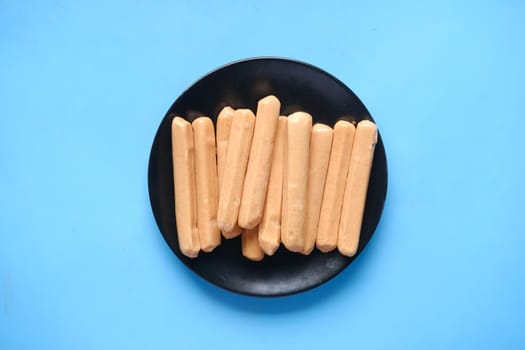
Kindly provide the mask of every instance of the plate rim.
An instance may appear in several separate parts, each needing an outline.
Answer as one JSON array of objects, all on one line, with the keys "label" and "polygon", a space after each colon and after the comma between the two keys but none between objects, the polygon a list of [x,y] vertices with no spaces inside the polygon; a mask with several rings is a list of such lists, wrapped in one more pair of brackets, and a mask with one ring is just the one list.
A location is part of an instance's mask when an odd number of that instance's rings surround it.
[{"label": "plate rim", "polygon": [[[235,60],[219,66],[202,75],[181,92],[166,112],[158,125],[150,147],[147,170],[148,172],[148,196],[152,213],[158,230],[172,252],[183,265],[192,271],[192,273],[208,283],[227,291],[240,295],[259,298],[276,298],[290,296],[309,291],[329,282],[344,271],[353,262],[359,257],[366,246],[362,249],[357,251],[353,257],[345,257],[346,261],[343,267],[338,271],[324,280],[296,290],[285,292],[270,294],[260,294],[233,289],[226,284],[222,284],[212,280],[196,271],[191,265],[179,256],[166,236],[160,228],[156,213],[153,207],[153,201],[151,189],[152,183],[152,156],[154,147],[157,142],[161,127],[164,122],[171,114],[170,112],[182,97],[197,84],[209,76],[221,70],[235,65],[249,62],[264,61],[278,61],[301,65],[305,66],[318,72],[330,78],[356,99],[364,108],[371,119],[375,123],[374,119],[366,106],[356,94],[345,84],[339,79],[330,73],[312,64],[297,59],[277,56],[254,56]],[[384,197],[381,201],[379,217],[366,245],[368,245],[381,221],[383,215],[385,203],[388,195],[388,161],[382,136],[378,129],[378,140],[383,146],[383,152],[385,164],[385,190]],[[338,250],[328,253],[328,254],[336,252]]]}]

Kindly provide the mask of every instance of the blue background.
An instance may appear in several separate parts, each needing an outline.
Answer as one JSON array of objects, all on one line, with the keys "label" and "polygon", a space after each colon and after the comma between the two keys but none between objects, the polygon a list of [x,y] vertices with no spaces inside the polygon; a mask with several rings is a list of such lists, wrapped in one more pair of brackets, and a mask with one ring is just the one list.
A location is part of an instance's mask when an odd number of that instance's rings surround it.
[{"label": "blue background", "polygon": [[[231,2],[175,1],[57,1],[37,2],[0,0],[0,349],[181,349],[185,348],[264,349],[295,345],[301,348],[420,349],[525,349],[525,261],[523,136],[525,101],[525,1],[397,1],[322,2],[244,1]],[[151,142],[164,113],[183,90],[205,73],[232,60],[261,55],[275,55],[299,59],[317,65],[343,80],[363,101],[377,121],[385,143],[389,165],[389,190],[384,214],[374,237],[359,259],[333,281],[309,292],[281,299],[255,299],[222,291],[195,276],[179,262],[162,239],[152,215],[147,193],[147,164]]]}]

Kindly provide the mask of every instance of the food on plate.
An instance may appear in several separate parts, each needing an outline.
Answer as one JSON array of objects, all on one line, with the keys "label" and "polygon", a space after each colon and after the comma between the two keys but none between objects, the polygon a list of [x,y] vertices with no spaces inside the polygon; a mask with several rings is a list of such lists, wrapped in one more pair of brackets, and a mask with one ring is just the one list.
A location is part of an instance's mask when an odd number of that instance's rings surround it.
[{"label": "food on plate", "polygon": [[275,96],[271,95],[258,101],[253,137],[250,150],[250,154],[243,188],[243,192],[238,220],[238,225],[244,228],[251,229],[258,225],[262,217],[267,190],[268,180],[270,174],[273,150],[280,109],[280,102]]},{"label": "food on plate", "polygon": [[287,125],[287,118],[281,115],[279,118],[272,158],[271,169],[263,214],[259,227],[259,244],[266,255],[273,255],[279,247],[281,240],[281,221],[282,199],[284,147],[286,143]]},{"label": "food on plate", "polygon": [[323,252],[329,252],[333,250],[337,247],[337,238],[339,222],[341,214],[344,191],[351,154],[352,145],[354,139],[355,127],[351,122],[340,120],[335,125],[331,152],[319,220],[316,243],[317,248]]},{"label": "food on plate", "polygon": [[172,134],[172,153],[174,177],[175,199],[175,211],[178,237],[179,247],[181,252],[188,257],[193,258],[197,257],[200,250],[200,243],[199,234],[197,226],[197,203],[195,179],[194,166],[194,145],[192,125],[181,117],[175,117],[172,122],[171,130]]},{"label": "food on plate", "polygon": [[175,211],[179,248],[186,257],[195,258],[201,252],[210,253],[221,244],[221,236],[228,239],[241,236],[241,254],[249,260],[258,261],[275,254],[282,242],[288,251],[309,255],[315,247],[325,254],[337,248],[340,254],[350,257],[354,256],[358,250],[375,148],[378,138],[377,126],[371,121],[363,120],[356,124],[340,119],[333,127],[319,123],[312,125],[313,117],[302,110],[286,117],[280,115],[281,103],[277,97],[270,95],[258,100],[256,116],[250,109],[225,107],[219,112],[215,128],[212,119],[204,115],[197,118],[191,124],[178,115],[172,121],[172,151],[175,197]]},{"label": "food on plate", "polygon": [[314,247],[316,242],[319,219],[324,190],[333,138],[333,129],[325,124],[317,124],[313,125],[310,146],[309,170],[308,181],[308,191],[305,230],[305,240],[303,250],[300,252],[306,255],[310,254]]},{"label": "food on plate", "polygon": [[221,239],[220,232],[217,225],[218,193],[216,155],[215,134],[213,122],[208,116],[202,116],[195,119],[192,123],[194,139],[197,206],[197,223],[200,240],[200,247],[205,252],[210,252],[221,243]]},{"label": "food on plate", "polygon": [[354,143],[352,149],[352,155],[348,172],[338,236],[338,249],[341,254],[348,256],[354,256],[357,251],[364,212],[367,192],[375,147],[377,140],[377,128],[375,124],[367,120],[359,122],[356,129]]},{"label": "food on plate", "polygon": [[252,111],[248,109],[237,109],[233,117],[228,145],[226,164],[224,171],[219,198],[219,204],[217,216],[218,225],[226,238],[232,238],[238,236],[241,232],[234,232],[237,223],[244,181],[248,160],[255,122],[255,117]]},{"label": "food on plate", "polygon": [[[226,164],[227,150],[229,141],[231,126],[235,110],[228,106],[223,108],[217,117],[216,138],[217,161],[218,188],[220,193],[224,171]],[[226,237],[238,236],[241,232],[241,228],[237,225],[235,225],[231,232],[227,233],[222,232],[223,236]]]},{"label": "food on plate", "polygon": [[287,141],[285,149],[283,191],[282,214],[281,239],[287,249],[294,252],[299,252],[303,250],[305,239],[305,234],[304,230],[305,226],[308,183],[308,173],[310,140],[312,128],[312,118],[310,114],[303,112],[297,112],[292,114],[288,117],[287,130]]},{"label": "food on plate", "polygon": [[261,261],[264,257],[264,253],[258,242],[258,235],[259,227],[257,226],[252,229],[244,229],[241,237],[242,255],[248,259],[255,261]]}]

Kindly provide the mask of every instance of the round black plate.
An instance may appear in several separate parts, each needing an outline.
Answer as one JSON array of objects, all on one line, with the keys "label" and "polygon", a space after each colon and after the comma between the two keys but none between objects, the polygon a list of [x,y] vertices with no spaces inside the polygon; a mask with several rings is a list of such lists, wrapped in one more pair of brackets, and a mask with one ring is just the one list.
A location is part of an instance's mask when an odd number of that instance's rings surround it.
[{"label": "round black plate", "polygon": [[[198,116],[206,115],[214,120],[221,109],[229,104],[234,108],[249,108],[255,112],[258,99],[270,94],[276,95],[282,103],[281,114],[288,115],[296,111],[306,111],[312,115],[314,121],[333,126],[337,120],[359,121],[363,119],[373,120],[366,108],[353,92],[335,77],[312,65],[282,58],[255,58],[232,63],[213,71],[195,83],[176,100],[167,113],[159,127],[152,146],[149,163],[149,194],[154,216],[164,238],[177,257],[188,267],[204,279],[218,286],[237,293],[256,296],[282,296],[304,291],[324,283],[339,273],[355,259],[344,256],[335,251],[326,255],[315,250],[308,256],[292,253],[281,247],[273,257],[266,257],[260,262],[251,262],[241,256],[240,238],[224,241],[214,252],[207,254],[201,252],[198,258],[190,259],[181,254],[178,247],[174,205],[174,194],[170,126],[174,115],[180,115],[191,121]],[[356,258],[368,242],[376,227],[382,212],[387,188],[387,167],[384,147],[380,136],[375,151],[360,242]]]}]

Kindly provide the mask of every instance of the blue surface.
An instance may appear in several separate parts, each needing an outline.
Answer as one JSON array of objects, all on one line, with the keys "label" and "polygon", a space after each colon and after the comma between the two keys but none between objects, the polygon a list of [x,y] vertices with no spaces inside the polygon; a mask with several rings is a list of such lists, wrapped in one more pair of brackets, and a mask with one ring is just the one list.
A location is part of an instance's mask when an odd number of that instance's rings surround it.
[{"label": "blue surface", "polygon": [[[525,349],[524,171],[523,140],[525,101],[525,1],[440,1],[435,3],[370,1],[284,5],[281,1],[242,1],[219,4],[192,1],[140,2],[49,1],[36,2],[0,0],[0,349],[182,349],[186,348],[265,349],[294,344],[304,349],[350,345],[354,349]],[[160,120],[175,98],[198,77],[231,60],[260,55],[288,56],[309,62],[334,74],[354,90],[376,118],[385,142],[389,164],[389,191],[384,214],[374,238],[358,260],[334,280],[311,292],[280,299],[254,299],[225,292],[195,277],[173,255],[158,232],[148,201],[146,170],[150,146]]]}]

